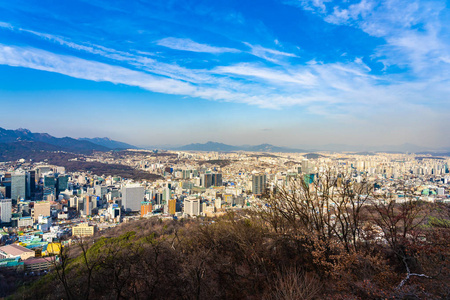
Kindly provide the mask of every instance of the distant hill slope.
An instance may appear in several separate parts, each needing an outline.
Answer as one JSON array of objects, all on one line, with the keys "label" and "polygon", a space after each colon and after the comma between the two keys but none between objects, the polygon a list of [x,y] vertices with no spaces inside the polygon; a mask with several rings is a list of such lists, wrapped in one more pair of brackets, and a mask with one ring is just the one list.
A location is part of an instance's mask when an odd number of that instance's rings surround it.
[{"label": "distant hill slope", "polygon": [[273,152],[296,153],[302,153],[307,151],[298,149],[293,149],[285,147],[280,147],[268,144],[264,144],[252,146],[237,146],[229,145],[221,143],[213,142],[209,141],[209,142],[203,144],[197,143],[187,145],[173,149],[173,150],[190,151],[209,151],[228,152],[239,151],[262,152]]},{"label": "distant hill slope", "polygon": [[[409,143],[406,143],[398,145],[382,145],[378,146],[356,145],[334,144],[329,144],[315,147],[322,151],[348,152],[379,152],[398,153],[402,153],[409,152],[416,153],[433,150],[432,148],[420,146]],[[442,151],[449,151],[446,149],[439,149]]]},{"label": "distant hill slope", "polygon": [[69,151],[81,152],[88,151],[108,151],[109,149],[103,146],[98,145],[87,141],[82,141],[72,138],[68,137],[58,138],[52,136],[46,133],[33,133],[27,129],[8,130],[6,129],[0,128],[0,143],[9,143],[21,141],[39,142],[57,146]]},{"label": "distant hill slope", "polygon": [[98,145],[109,148],[110,149],[138,149],[136,146],[122,142],[113,140],[106,137],[102,138],[97,137],[95,138],[80,138],[77,140],[84,141],[88,141],[97,145]]},{"label": "distant hill slope", "polygon": [[316,159],[318,158],[323,157],[325,156],[315,153],[309,153],[304,156],[308,159]]},{"label": "distant hill slope", "polygon": [[214,151],[227,152],[236,151],[240,150],[239,147],[229,145],[221,143],[213,142],[209,141],[209,142],[203,144],[197,143],[191,144],[176,148],[175,150],[190,151]]},{"label": "distant hill slope", "polygon": [[109,151],[109,148],[86,141],[74,139],[69,137],[59,138],[54,137],[46,133],[33,133],[26,129],[8,130],[0,127],[0,160],[3,161],[15,160],[20,158],[29,159],[35,159],[35,157],[42,157],[43,152],[51,152],[60,151],[85,154],[91,153],[94,151]]},{"label": "distant hill slope", "polygon": [[289,153],[300,153],[307,152],[306,150],[289,148],[287,147],[280,147],[269,144],[263,144],[254,146],[249,146],[241,149],[245,151],[260,152],[270,152]]}]

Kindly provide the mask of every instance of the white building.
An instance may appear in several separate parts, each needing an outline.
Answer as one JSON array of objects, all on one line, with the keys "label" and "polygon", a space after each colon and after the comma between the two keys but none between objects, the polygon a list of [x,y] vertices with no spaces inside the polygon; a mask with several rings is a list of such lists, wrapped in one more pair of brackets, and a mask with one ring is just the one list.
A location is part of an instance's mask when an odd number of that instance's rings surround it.
[{"label": "white building", "polygon": [[185,200],[184,201],[184,214],[192,217],[195,216],[200,215],[201,211],[200,199],[187,199]]},{"label": "white building", "polygon": [[11,222],[12,208],[12,200],[10,199],[1,199],[0,202],[0,223],[9,223]]},{"label": "white building", "polygon": [[137,185],[129,185],[122,188],[122,205],[124,210],[127,211],[140,211],[141,202],[144,201],[144,193],[145,191],[143,186]]}]

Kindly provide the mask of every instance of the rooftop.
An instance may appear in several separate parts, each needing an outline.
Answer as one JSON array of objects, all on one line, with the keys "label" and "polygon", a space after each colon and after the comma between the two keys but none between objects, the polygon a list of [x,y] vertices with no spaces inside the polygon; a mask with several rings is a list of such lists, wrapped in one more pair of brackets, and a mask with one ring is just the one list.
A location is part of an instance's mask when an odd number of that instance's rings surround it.
[{"label": "rooftop", "polygon": [[6,254],[16,256],[20,255],[25,252],[33,252],[34,254],[34,251],[26,248],[22,246],[14,244],[13,244],[5,246],[1,247],[0,246],[0,251],[6,253]]}]

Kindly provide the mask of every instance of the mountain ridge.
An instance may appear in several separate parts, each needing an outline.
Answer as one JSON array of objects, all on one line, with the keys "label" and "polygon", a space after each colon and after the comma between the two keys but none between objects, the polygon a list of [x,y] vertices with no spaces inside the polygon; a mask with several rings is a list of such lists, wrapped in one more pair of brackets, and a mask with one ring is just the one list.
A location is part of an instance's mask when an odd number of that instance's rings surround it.
[{"label": "mountain ridge", "polygon": [[83,137],[85,138],[78,138],[78,140],[87,141],[88,141],[97,145],[103,146],[113,150],[120,149],[139,149],[136,146],[126,143],[110,139],[111,138],[106,137],[100,138],[101,137],[89,138]]},{"label": "mountain ridge", "polygon": [[203,144],[199,143],[194,143],[179,147],[174,148],[171,150],[188,151],[206,151],[229,152],[239,151],[258,152],[267,152],[271,153],[275,152],[290,153],[303,153],[308,151],[301,149],[297,149],[285,147],[280,147],[265,143],[266,144],[254,145],[255,146],[247,145],[237,146],[221,143],[209,141]]},{"label": "mountain ridge", "polygon": [[[67,137],[58,138],[46,133],[34,133],[27,129],[23,128],[15,129],[17,130],[5,129],[0,127],[0,161],[7,161],[16,160],[21,158],[28,159],[34,159],[42,157],[43,153],[61,152],[65,152],[77,154],[90,154],[95,151],[106,152],[114,149],[97,144],[87,140],[83,140]],[[120,144],[122,142],[116,142]]]}]

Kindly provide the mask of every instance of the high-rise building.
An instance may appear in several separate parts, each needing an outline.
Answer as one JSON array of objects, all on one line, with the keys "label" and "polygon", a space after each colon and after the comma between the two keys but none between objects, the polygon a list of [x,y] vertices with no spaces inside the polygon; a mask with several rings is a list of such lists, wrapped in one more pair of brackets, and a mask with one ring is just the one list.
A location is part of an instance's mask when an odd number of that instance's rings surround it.
[{"label": "high-rise building", "polygon": [[84,200],[83,211],[84,215],[88,216],[92,215],[92,211],[94,204],[93,206],[93,202],[92,198],[96,198],[90,195],[85,195]]},{"label": "high-rise building", "polygon": [[305,159],[302,161],[301,172],[305,174],[312,172],[314,167],[313,166],[311,162],[306,159]]},{"label": "high-rise building", "polygon": [[163,203],[163,194],[161,193],[155,193],[153,197],[154,201],[154,204],[157,205],[162,205]]},{"label": "high-rise building", "polygon": [[222,206],[222,200],[221,198],[217,198],[214,200],[214,204],[216,209],[220,209]]},{"label": "high-rise building", "polygon": [[200,199],[185,199],[184,202],[184,213],[192,217],[195,216],[200,215],[201,211]]},{"label": "high-rise building", "polygon": [[152,212],[152,203],[147,201],[142,201],[141,204],[141,217],[143,217],[148,214]]},{"label": "high-rise building", "polygon": [[0,202],[0,224],[3,223],[9,223],[11,222],[12,210],[12,200],[10,199],[1,199]]},{"label": "high-rise building", "polygon": [[47,196],[52,194],[55,195],[56,193],[55,188],[56,184],[56,180],[54,176],[52,175],[46,175],[45,177],[44,175],[43,188],[43,195],[45,199],[46,197]]},{"label": "high-rise building", "polygon": [[228,204],[229,205],[233,205],[234,203],[234,196],[231,194],[224,194],[223,196],[224,202]]},{"label": "high-rise building", "polygon": [[221,186],[223,185],[222,178],[222,174],[220,173],[213,173],[212,176],[212,185],[215,186]]},{"label": "high-rise building", "polygon": [[32,170],[26,173],[26,199],[33,200],[34,200],[36,191],[36,171]]},{"label": "high-rise building", "polygon": [[108,208],[108,213],[110,217],[118,221],[118,219],[120,219],[121,211],[120,207],[117,204],[113,203],[115,204],[110,204]]},{"label": "high-rise building", "polygon": [[68,182],[69,176],[67,175],[60,175],[56,180],[56,195],[59,195],[59,193],[68,189]]},{"label": "high-rise building", "polygon": [[252,176],[252,193],[256,195],[261,195],[264,193],[266,186],[266,175],[264,174],[255,174],[253,175]]},{"label": "high-rise building", "polygon": [[238,206],[243,206],[245,205],[245,201],[244,197],[240,195],[241,196],[237,196],[235,199],[235,204]]},{"label": "high-rise building", "polygon": [[3,178],[1,183],[5,188],[5,190],[4,197],[10,199],[11,197],[11,173],[7,172]]},{"label": "high-rise building", "polygon": [[163,198],[162,198],[164,202],[164,204],[168,202],[167,201],[171,198],[171,192],[169,188],[167,187],[165,188],[164,188],[162,192],[163,196]]},{"label": "high-rise building", "polygon": [[32,214],[33,218],[36,223],[37,219],[38,221],[39,215],[46,217],[50,216],[50,202],[46,201],[40,201],[38,202],[34,202],[34,206]]},{"label": "high-rise building", "polygon": [[95,187],[95,194],[101,198],[105,198],[105,197],[108,192],[108,187],[106,186],[99,185]]},{"label": "high-rise building", "polygon": [[176,199],[170,199],[168,202],[168,213],[172,215],[174,215],[176,212],[176,206],[177,202]]},{"label": "high-rise building", "polygon": [[11,199],[17,201],[21,198],[25,199],[26,197],[26,176],[25,172],[21,173],[17,173],[11,174]]},{"label": "high-rise building", "polygon": [[212,175],[211,173],[207,173],[205,174],[201,174],[201,186],[207,188],[211,187],[212,185]]},{"label": "high-rise building", "polygon": [[36,172],[36,177],[39,178],[43,176],[43,175],[47,173],[52,172],[52,168],[49,166],[39,166],[35,168]]},{"label": "high-rise building", "polygon": [[137,185],[130,185],[122,188],[122,204],[125,211],[139,211],[141,202],[144,201],[144,193],[145,191],[143,186]]},{"label": "high-rise building", "polygon": [[303,179],[305,183],[306,184],[310,184],[314,182],[316,174],[310,173],[306,174],[303,175]]},{"label": "high-rise building", "polygon": [[193,170],[182,170],[182,178],[185,179],[189,179],[190,177],[191,171]]}]

